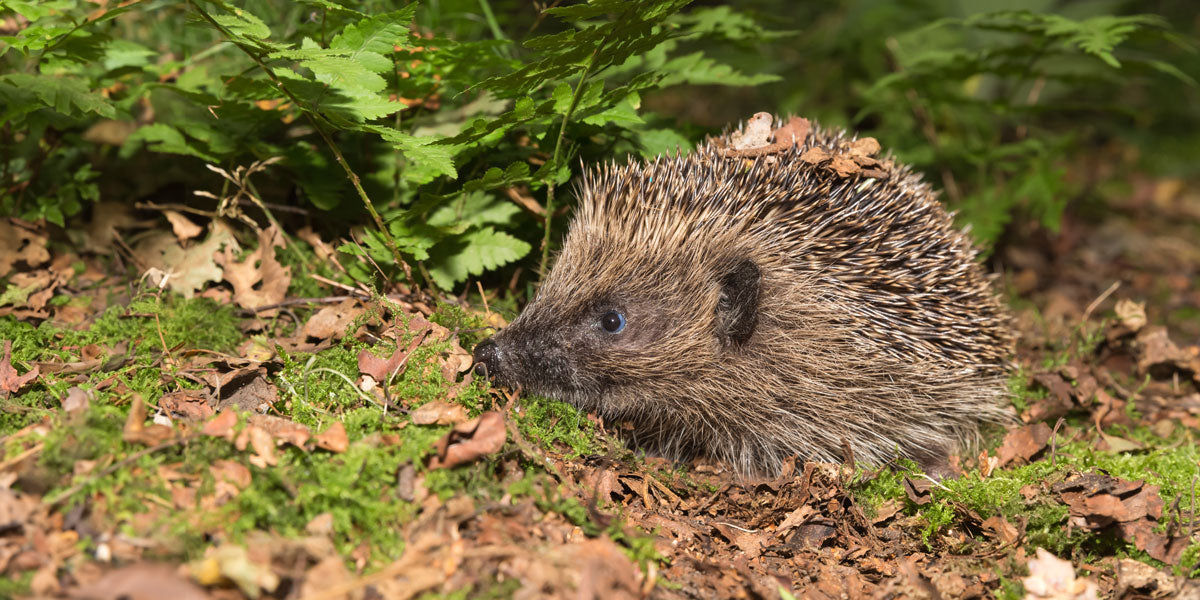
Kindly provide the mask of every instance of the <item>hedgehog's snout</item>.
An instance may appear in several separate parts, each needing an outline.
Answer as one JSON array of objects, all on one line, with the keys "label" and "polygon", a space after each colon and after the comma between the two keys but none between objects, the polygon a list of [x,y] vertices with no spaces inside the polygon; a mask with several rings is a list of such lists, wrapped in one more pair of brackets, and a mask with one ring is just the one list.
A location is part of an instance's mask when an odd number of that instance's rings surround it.
[{"label": "hedgehog's snout", "polygon": [[478,344],[473,351],[474,367],[475,374],[482,377],[494,377],[499,370],[499,346],[490,338]]}]

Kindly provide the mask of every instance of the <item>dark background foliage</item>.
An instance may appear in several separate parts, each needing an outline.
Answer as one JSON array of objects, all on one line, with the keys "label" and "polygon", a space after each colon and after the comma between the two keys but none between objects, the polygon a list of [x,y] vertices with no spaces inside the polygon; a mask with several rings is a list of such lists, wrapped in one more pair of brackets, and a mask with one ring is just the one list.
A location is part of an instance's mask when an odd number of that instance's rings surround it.
[{"label": "dark background foliage", "polygon": [[[262,220],[258,205],[299,208],[333,233],[368,224],[342,251],[368,255],[400,278],[402,262],[418,284],[458,291],[470,277],[522,294],[531,288],[562,231],[572,196],[569,180],[587,165],[683,150],[758,110],[797,114],[869,135],[928,176],[985,248],[1002,242],[1015,225],[1034,222],[1054,231],[1064,210],[1103,211],[1105,194],[1121,189],[1123,168],[1181,176],[1195,176],[1200,155],[1200,57],[1195,50],[1200,21],[1192,2],[920,0],[847,0],[819,3],[761,0],[729,4],[675,0],[593,0],[587,3],[463,0],[425,2],[148,1],[103,7],[86,1],[7,1],[0,15],[0,213],[67,226],[99,202],[189,206],[218,213],[229,207],[191,193],[203,189],[229,204],[232,190],[204,164],[230,169],[281,156],[253,181],[247,212]],[[376,276],[365,268],[351,275],[365,280]]]}]

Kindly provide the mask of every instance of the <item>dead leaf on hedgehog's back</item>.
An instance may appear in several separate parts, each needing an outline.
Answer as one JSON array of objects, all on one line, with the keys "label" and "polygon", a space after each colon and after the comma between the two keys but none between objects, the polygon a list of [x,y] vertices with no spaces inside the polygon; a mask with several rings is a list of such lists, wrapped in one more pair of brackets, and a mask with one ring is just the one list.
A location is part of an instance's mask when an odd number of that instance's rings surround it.
[{"label": "dead leaf on hedgehog's back", "polygon": [[738,151],[757,148],[768,145],[772,131],[771,127],[773,119],[772,114],[765,112],[759,112],[752,116],[747,122],[743,130],[733,132],[730,136],[731,146],[734,151]]}]

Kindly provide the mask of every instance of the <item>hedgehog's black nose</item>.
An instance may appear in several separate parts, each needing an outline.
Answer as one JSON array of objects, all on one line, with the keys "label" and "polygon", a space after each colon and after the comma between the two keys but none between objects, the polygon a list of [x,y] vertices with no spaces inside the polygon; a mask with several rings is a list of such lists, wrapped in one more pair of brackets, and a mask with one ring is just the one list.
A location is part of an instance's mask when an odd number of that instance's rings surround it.
[{"label": "hedgehog's black nose", "polygon": [[473,358],[475,362],[474,371],[478,376],[494,376],[498,370],[498,365],[499,349],[496,343],[489,338],[478,344],[475,348],[473,354]]}]

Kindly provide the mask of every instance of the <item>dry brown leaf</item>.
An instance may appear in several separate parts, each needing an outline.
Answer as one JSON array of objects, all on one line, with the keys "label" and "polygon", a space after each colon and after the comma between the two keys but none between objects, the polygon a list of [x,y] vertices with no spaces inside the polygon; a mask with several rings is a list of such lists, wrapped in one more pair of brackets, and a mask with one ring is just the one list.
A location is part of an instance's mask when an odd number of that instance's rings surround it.
[{"label": "dry brown leaf", "polygon": [[123,430],[123,440],[129,443],[138,443],[148,445],[155,445],[175,437],[176,433],[170,426],[158,424],[144,425],[147,417],[147,408],[140,395],[135,394]]},{"label": "dry brown leaf", "polygon": [[69,414],[80,414],[87,410],[90,403],[90,396],[88,392],[76,386],[74,386],[67,390],[67,395],[62,402],[62,409]]},{"label": "dry brown leaf", "polygon": [[306,225],[296,233],[297,237],[309,244],[313,249],[319,260],[332,262],[336,255],[336,252],[332,246],[323,241],[320,237],[311,227]]},{"label": "dry brown leaf", "polygon": [[770,136],[772,131],[773,117],[769,112],[758,112],[748,119],[745,125],[741,130],[732,132],[730,139],[732,149],[738,151],[758,148],[768,145]]},{"label": "dry brown leaf", "polygon": [[159,600],[167,597],[173,600],[203,600],[209,597],[204,590],[179,574],[176,568],[164,564],[146,563],[138,563],[109,572],[97,581],[69,591],[69,598],[84,600]]},{"label": "dry brown leaf", "polygon": [[349,298],[336,305],[326,306],[312,315],[302,328],[302,334],[304,338],[321,340],[338,339],[344,334],[348,326],[362,315],[366,311],[357,299]]},{"label": "dry brown leaf", "polygon": [[181,213],[167,209],[164,214],[170,223],[176,238],[182,242],[193,238],[199,235],[203,232],[203,228],[197,225]]},{"label": "dry brown leaf", "polygon": [[451,345],[449,356],[443,361],[441,371],[445,380],[449,382],[453,382],[457,380],[458,374],[468,371],[473,366],[474,362],[473,355],[465,350],[456,342]]},{"label": "dry brown leaf", "polygon": [[92,217],[84,231],[84,249],[99,254],[109,254],[113,252],[113,242],[118,234],[118,230],[131,228],[138,224],[133,215],[129,204],[117,202],[99,202],[93,208]]},{"label": "dry brown leaf", "polygon": [[358,366],[361,373],[371,376],[377,382],[386,382],[392,375],[400,373],[412,351],[416,349],[430,331],[431,327],[427,326],[419,328],[416,334],[405,349],[396,348],[392,355],[386,359],[377,357],[368,350],[364,349],[358,354]]},{"label": "dry brown leaf", "polygon": [[248,459],[252,465],[263,468],[277,464],[274,441],[269,433],[254,425],[247,425],[237,436],[234,443],[236,448],[240,451],[244,450],[249,445],[254,450],[254,454]]},{"label": "dry brown leaf", "polygon": [[[233,250],[227,248],[216,260],[224,269],[224,278],[231,283],[234,289],[234,301],[243,308],[252,309],[281,302],[284,298],[291,281],[291,266],[285,267],[275,259],[275,246],[283,247],[285,243],[282,233],[273,225],[259,233],[259,246],[241,262],[236,261]],[[278,313],[278,308],[258,312],[259,316],[270,317]]]},{"label": "dry brown leaf", "polygon": [[208,419],[214,415],[214,411],[208,404],[204,392],[200,390],[192,390],[186,389],[166,393],[158,401],[158,407],[173,418],[179,418],[192,421],[200,421]]},{"label": "dry brown leaf", "polygon": [[413,410],[411,415],[412,423],[419,425],[429,425],[433,424],[444,425],[460,424],[468,420],[466,409],[462,405],[440,401],[431,401]]},{"label": "dry brown leaf", "polygon": [[1135,333],[1145,327],[1148,322],[1145,312],[1145,303],[1122,298],[1116,302],[1115,311],[1119,324],[1124,327]]},{"label": "dry brown leaf", "polygon": [[337,453],[344,453],[348,448],[349,444],[347,434],[343,424],[339,421],[335,421],[332,425],[323,432],[314,438],[316,445],[321,448]]},{"label": "dry brown leaf", "polygon": [[213,463],[209,471],[215,481],[214,489],[210,500],[219,506],[238,496],[241,491],[250,486],[251,482],[250,470],[240,463],[226,460],[221,460]]},{"label": "dry brown leaf", "polygon": [[1000,467],[1018,459],[1028,461],[1040,452],[1047,446],[1052,434],[1051,428],[1043,422],[1025,426],[1009,431],[997,451],[997,456]]},{"label": "dry brown leaf", "polygon": [[282,443],[289,443],[296,447],[303,449],[312,434],[307,427],[294,421],[271,415],[252,414],[248,418],[248,422],[270,434],[271,438]]},{"label": "dry brown leaf", "polygon": [[214,418],[206,423],[201,430],[202,435],[217,437],[223,437],[232,442],[234,432],[233,428],[237,425],[238,417],[235,411],[227,409],[223,411]]},{"label": "dry brown leaf", "polygon": [[1015,543],[1019,537],[1019,531],[1002,515],[997,515],[983,521],[981,525],[985,530],[989,531],[1000,541],[1007,544]]},{"label": "dry brown leaf", "polygon": [[237,245],[231,229],[220,220],[214,220],[210,226],[210,233],[203,243],[191,245],[186,249],[180,246],[172,233],[162,232],[144,239],[135,247],[134,254],[146,268],[158,268],[166,275],[166,286],[189,299],[210,283],[223,280],[223,272],[214,259],[223,248],[235,252]]},{"label": "dry brown leaf", "polygon": [[0,277],[8,275],[12,271],[14,266],[19,264],[27,268],[33,268],[43,265],[51,259],[47,246],[48,241],[47,237],[16,225],[11,219],[0,220]]},{"label": "dry brown leaf", "polygon": [[431,458],[429,464],[430,469],[448,468],[473,461],[482,456],[499,451],[503,447],[507,434],[503,416],[500,412],[489,411],[472,420],[457,426],[434,445],[435,453]]},{"label": "dry brown leaf", "polygon": [[1069,561],[1060,559],[1043,549],[1037,548],[1037,558],[1030,560],[1028,564],[1030,575],[1022,580],[1026,590],[1025,600],[1098,600],[1096,584],[1088,579],[1077,579],[1074,568]]},{"label": "dry brown leaf", "polygon": [[11,363],[12,340],[4,340],[3,356],[0,360],[0,397],[6,397],[10,394],[17,392],[34,380],[39,374],[39,367],[35,366],[23,375],[19,375]]}]

